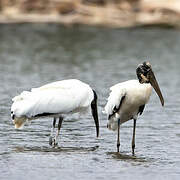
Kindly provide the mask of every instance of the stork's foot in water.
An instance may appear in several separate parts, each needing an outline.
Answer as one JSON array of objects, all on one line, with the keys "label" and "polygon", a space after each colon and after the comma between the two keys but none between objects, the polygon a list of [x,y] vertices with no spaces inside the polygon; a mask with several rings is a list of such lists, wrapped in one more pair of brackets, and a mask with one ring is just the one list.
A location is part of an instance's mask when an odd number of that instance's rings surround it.
[{"label": "stork's foot in water", "polygon": [[62,125],[63,117],[61,116],[60,115],[58,125],[58,129],[55,137],[53,137],[53,133],[55,128],[56,120],[56,118],[53,119],[53,125],[51,130],[51,134],[49,140],[49,145],[54,147],[58,145],[58,143],[57,142],[60,131],[61,125]]},{"label": "stork's foot in water", "polygon": [[133,132],[132,145],[132,154],[134,157],[135,153],[135,151],[134,153],[135,149],[135,137],[136,123],[136,119],[134,119]]},{"label": "stork's foot in water", "polygon": [[49,138],[49,145],[54,147],[58,145],[57,141],[56,143],[56,138],[55,138],[51,136]]},{"label": "stork's foot in water", "polygon": [[119,154],[120,144],[120,143],[117,143],[117,151]]},{"label": "stork's foot in water", "polygon": [[135,145],[132,145],[132,155],[135,156]]},{"label": "stork's foot in water", "polygon": [[119,154],[120,142],[120,119],[118,119],[118,131],[117,144],[117,151]]}]

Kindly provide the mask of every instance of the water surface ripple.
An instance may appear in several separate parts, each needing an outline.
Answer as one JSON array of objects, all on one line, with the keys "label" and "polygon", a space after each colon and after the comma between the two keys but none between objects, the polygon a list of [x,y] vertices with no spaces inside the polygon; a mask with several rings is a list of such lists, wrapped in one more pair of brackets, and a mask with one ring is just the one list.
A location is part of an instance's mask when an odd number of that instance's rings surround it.
[{"label": "water surface ripple", "polygon": [[[180,55],[180,31],[171,29],[157,29],[159,28],[115,30],[99,28],[81,27],[75,27],[67,28],[55,25],[45,25],[0,25],[0,80],[1,84],[0,95],[0,179],[26,180],[37,179],[62,179],[66,180],[81,179],[109,179],[113,180],[120,179],[179,179],[180,175],[180,87],[179,75],[180,63],[179,59]],[[99,99],[98,103],[100,124],[100,138],[96,140],[94,122],[89,114],[80,117],[76,115],[67,116],[63,124],[59,142],[59,147],[54,149],[48,146],[48,142],[52,120],[48,118],[44,119],[35,120],[21,130],[14,129],[10,116],[11,98],[24,90],[28,90],[32,87],[37,87],[46,83],[59,80],[67,79],[70,78],[76,78],[88,83],[97,91]],[[121,130],[121,154],[116,153],[116,134],[106,129],[106,116],[101,113],[106,102],[110,86],[123,81],[136,78],[135,72],[136,66],[144,60],[150,60],[160,85],[165,99],[165,107],[162,109],[157,95],[153,92],[149,103],[145,108],[143,115],[137,120],[136,143],[136,154],[133,158],[131,154],[132,121],[122,125]]]}]

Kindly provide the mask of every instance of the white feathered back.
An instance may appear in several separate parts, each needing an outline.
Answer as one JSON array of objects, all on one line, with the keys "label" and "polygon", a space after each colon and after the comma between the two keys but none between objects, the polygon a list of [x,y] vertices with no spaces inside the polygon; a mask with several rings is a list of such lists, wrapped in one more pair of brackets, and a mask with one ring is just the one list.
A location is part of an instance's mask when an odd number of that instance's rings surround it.
[{"label": "white feathered back", "polygon": [[91,103],[94,97],[93,96],[93,92],[89,85],[86,84],[78,80],[74,79],[69,79],[71,80],[65,80],[52,83],[42,86],[38,88],[34,88],[30,91],[25,91],[20,94],[20,95],[13,98],[13,103],[11,109],[11,110],[16,117],[20,117],[25,116],[29,118],[30,118],[39,114],[48,113],[70,113],[77,110],[79,108],[83,108],[88,107]]}]

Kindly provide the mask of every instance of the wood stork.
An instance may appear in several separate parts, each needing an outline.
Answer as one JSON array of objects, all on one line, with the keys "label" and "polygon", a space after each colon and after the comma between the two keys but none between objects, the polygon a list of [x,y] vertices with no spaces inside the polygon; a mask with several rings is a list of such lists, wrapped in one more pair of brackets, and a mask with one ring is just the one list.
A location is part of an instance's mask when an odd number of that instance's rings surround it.
[{"label": "wood stork", "polygon": [[143,112],[145,105],[148,101],[150,97],[152,91],[152,87],[154,88],[160,99],[162,106],[164,106],[164,100],[160,89],[158,83],[152,70],[151,66],[149,62],[145,62],[143,63],[138,65],[136,71],[138,79],[139,80],[131,80],[116,84],[110,88],[111,91],[104,111],[107,115],[108,116],[108,120],[107,127],[111,130],[116,130],[118,131],[117,140],[117,152],[119,152],[120,142],[120,125],[125,122],[132,119],[134,120],[133,132],[132,145],[132,153],[134,156],[135,142],[135,135],[136,121],[139,114],[140,116]]},{"label": "wood stork", "polygon": [[[97,138],[99,135],[99,125],[97,107],[97,97],[96,93],[89,85],[84,83],[79,80],[75,79],[70,79],[68,80],[64,80],[55,82],[42,86],[38,88],[32,88],[31,91],[24,91],[19,95],[12,99],[13,103],[11,107],[11,115],[14,125],[15,123],[15,128],[19,128],[23,126],[26,121],[42,117],[46,117],[48,116],[53,117],[53,123],[51,131],[51,135],[49,139],[49,144],[54,146],[57,144],[57,140],[60,130],[63,119],[63,114],[70,114],[78,112],[83,113],[91,109],[92,115],[96,126],[96,130]],[[53,137],[53,134],[56,122],[56,118],[59,118],[58,129],[55,137]]]}]

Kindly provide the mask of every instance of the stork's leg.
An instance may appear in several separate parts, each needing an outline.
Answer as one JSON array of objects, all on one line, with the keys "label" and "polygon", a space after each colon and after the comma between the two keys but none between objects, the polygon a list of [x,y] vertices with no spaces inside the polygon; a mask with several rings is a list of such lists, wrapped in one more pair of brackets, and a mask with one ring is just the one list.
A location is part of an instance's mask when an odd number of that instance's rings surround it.
[{"label": "stork's leg", "polygon": [[136,123],[136,119],[134,119],[133,129],[133,133],[132,144],[132,154],[134,157],[135,144],[135,137]]},{"label": "stork's leg", "polygon": [[56,123],[56,118],[54,116],[53,120],[53,124],[51,130],[51,134],[49,138],[49,145],[53,146],[52,145],[54,140],[53,136]]},{"label": "stork's leg", "polygon": [[56,134],[54,142],[54,146],[56,146],[58,144],[57,141],[60,131],[63,119],[62,115],[61,117],[60,115],[58,125],[58,129]]},{"label": "stork's leg", "polygon": [[118,119],[118,130],[117,143],[117,152],[119,152],[120,142],[120,119]]}]

